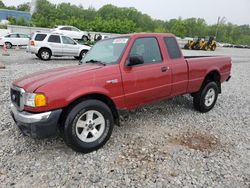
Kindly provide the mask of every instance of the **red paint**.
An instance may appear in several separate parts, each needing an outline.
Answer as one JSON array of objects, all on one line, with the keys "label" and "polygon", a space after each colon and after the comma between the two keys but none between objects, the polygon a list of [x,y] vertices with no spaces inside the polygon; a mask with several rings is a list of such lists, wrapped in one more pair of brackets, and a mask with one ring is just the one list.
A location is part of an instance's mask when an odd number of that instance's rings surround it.
[{"label": "red paint", "polygon": [[[35,108],[25,107],[25,110],[33,112],[39,112],[52,110],[66,107],[72,102],[78,98],[90,94],[102,94],[112,99],[118,109],[131,109],[148,103],[182,94],[190,93],[198,91],[206,75],[212,71],[218,71],[221,76],[221,83],[229,77],[231,69],[231,58],[227,57],[209,57],[184,59],[184,57],[179,58],[174,60],[169,58],[163,38],[167,36],[173,37],[175,35],[169,34],[131,34],[128,44],[118,64],[104,66],[96,64],[79,65],[55,69],[32,74],[14,82],[14,85],[24,88],[28,92],[44,93],[47,97],[49,104],[45,107]],[[150,37],[148,36],[157,38],[162,55],[163,61],[152,64],[144,64],[126,68],[125,63],[128,58],[128,55],[135,39],[142,37]],[[107,83],[107,80],[112,80],[117,79],[118,83]],[[166,72],[161,71],[162,66],[168,68]]]}]

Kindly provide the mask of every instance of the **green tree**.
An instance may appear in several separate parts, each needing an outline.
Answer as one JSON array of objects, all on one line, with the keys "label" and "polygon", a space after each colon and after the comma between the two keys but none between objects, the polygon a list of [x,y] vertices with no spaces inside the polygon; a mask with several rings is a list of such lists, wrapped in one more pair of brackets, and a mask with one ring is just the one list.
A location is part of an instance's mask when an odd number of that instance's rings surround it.
[{"label": "green tree", "polygon": [[24,11],[29,12],[30,10],[30,3],[25,3],[18,5],[17,8],[18,11]]},{"label": "green tree", "polygon": [[2,9],[6,8],[4,2],[3,4],[2,0],[0,0],[0,9]]}]

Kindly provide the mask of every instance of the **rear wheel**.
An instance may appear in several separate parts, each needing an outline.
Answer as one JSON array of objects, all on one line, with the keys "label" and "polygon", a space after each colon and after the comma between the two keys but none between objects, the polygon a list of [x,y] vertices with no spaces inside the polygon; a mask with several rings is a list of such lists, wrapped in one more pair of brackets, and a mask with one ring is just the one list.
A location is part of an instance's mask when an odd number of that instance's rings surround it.
[{"label": "rear wheel", "polygon": [[50,60],[51,56],[52,55],[50,50],[45,48],[43,49],[41,49],[38,54],[40,59],[44,60],[45,61]]},{"label": "rear wheel", "polygon": [[201,112],[207,112],[211,110],[214,106],[217,100],[218,94],[219,88],[218,90],[218,85],[214,82],[207,82],[201,89],[198,93],[194,94],[193,102],[194,106],[195,109]]},{"label": "rear wheel", "polygon": [[114,122],[111,110],[109,108],[106,104],[100,101],[91,99],[91,100],[82,101],[73,107],[68,114],[64,123],[64,137],[66,144],[76,151],[86,153],[96,150],[100,148],[107,142],[111,135],[113,128]]},{"label": "rear wheel", "polygon": [[216,47],[216,45],[212,45],[211,50],[211,51],[215,51]]},{"label": "rear wheel", "polygon": [[7,49],[11,49],[13,45],[9,42],[5,42],[6,47]]},{"label": "rear wheel", "polygon": [[87,42],[89,40],[88,36],[84,35],[82,37],[83,42]]}]

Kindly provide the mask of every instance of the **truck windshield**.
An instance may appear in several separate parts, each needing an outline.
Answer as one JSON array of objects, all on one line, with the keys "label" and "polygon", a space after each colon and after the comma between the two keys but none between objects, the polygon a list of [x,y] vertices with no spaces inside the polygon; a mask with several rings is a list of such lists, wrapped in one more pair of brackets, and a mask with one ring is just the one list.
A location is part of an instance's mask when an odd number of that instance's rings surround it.
[{"label": "truck windshield", "polygon": [[101,62],[107,64],[119,63],[118,62],[119,58],[120,58],[125,47],[129,39],[129,37],[121,37],[117,38],[113,38],[100,41],[93,46],[89,52],[85,55],[81,61],[81,63],[87,63],[92,62],[90,63]]}]

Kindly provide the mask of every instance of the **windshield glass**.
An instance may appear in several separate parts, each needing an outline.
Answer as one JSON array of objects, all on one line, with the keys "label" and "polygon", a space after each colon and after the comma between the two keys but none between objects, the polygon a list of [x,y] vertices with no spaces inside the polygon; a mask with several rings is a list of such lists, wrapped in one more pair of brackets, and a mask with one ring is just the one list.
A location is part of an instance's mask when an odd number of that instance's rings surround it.
[{"label": "windshield glass", "polygon": [[113,38],[101,41],[100,41],[93,46],[89,52],[85,55],[81,61],[81,63],[91,62],[95,62],[97,61],[102,62],[106,64],[118,63],[118,61],[129,39],[128,37],[122,37],[118,38]]}]

